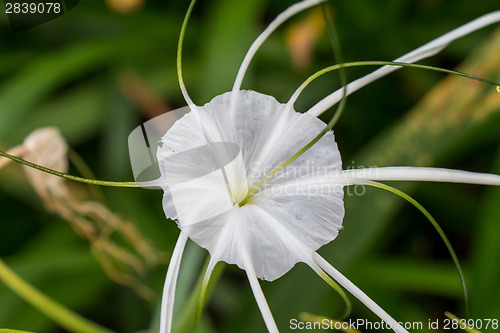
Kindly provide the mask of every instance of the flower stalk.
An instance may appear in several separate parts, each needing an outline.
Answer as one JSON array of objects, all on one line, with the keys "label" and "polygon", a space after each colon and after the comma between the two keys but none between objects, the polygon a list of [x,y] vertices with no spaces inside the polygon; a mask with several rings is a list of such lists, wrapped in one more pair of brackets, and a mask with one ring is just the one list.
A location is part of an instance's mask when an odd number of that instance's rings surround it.
[{"label": "flower stalk", "polygon": [[71,332],[80,333],[112,333],[112,331],[101,326],[71,311],[51,298],[41,292],[26,282],[7,266],[1,258],[0,260],[0,279],[14,292],[23,299],[62,327]]}]

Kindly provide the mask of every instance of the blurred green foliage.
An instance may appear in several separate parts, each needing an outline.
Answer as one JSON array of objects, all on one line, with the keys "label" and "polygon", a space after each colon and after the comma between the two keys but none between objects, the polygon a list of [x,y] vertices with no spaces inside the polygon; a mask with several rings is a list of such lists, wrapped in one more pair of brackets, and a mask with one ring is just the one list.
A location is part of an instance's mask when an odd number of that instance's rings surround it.
[{"label": "blurred green foliage", "polygon": [[[84,158],[100,179],[132,180],[127,147],[127,134],[150,117],[123,88],[131,74],[138,77],[149,90],[172,109],[184,105],[175,74],[175,55],[178,34],[188,1],[146,1],[141,9],[125,15],[112,10],[102,1],[82,1],[66,15],[38,27],[13,34],[4,13],[0,13],[0,149],[18,145],[33,130],[43,126],[58,126],[70,145]],[[436,73],[404,69],[375,83],[349,98],[345,114],[334,130],[346,167],[394,165],[421,165],[500,173],[500,96],[490,88],[462,78],[445,79]],[[444,320],[444,310],[465,317],[459,278],[442,242],[422,215],[399,198],[376,189],[367,189],[363,196],[347,196],[344,229],[337,239],[319,252],[399,321]],[[0,255],[19,275],[68,307],[118,332],[134,332],[156,326],[159,297],[148,303],[129,289],[111,282],[85,244],[61,218],[47,212],[17,167],[0,169]],[[411,1],[330,1],[345,60],[390,60],[480,15],[498,9],[498,1],[437,0]],[[413,194],[441,223],[462,261],[470,290],[472,318],[500,318],[500,286],[500,230],[499,189],[468,185],[438,184],[393,184]],[[184,52],[185,83],[195,103],[202,104],[231,87],[239,65],[252,41],[269,21],[293,2],[284,0],[252,1],[219,0],[198,2],[188,27]],[[334,62],[326,32],[322,34],[314,48],[312,64],[300,70],[293,66],[285,41],[286,26],[271,37],[257,55],[242,87],[270,94],[284,103],[308,75]],[[334,317],[341,312],[342,301],[311,270],[300,264],[274,283],[261,283],[281,331],[288,332],[289,320],[304,311]],[[266,330],[243,272],[229,265],[216,286],[200,325],[200,332],[258,332]],[[162,192],[139,189],[103,189],[109,208],[133,221],[153,245],[169,257],[179,231],[174,222],[165,219],[161,205]],[[461,40],[425,63],[450,69],[468,59],[461,71],[500,82],[500,39],[491,26]],[[60,332],[55,325],[0,284],[0,327],[40,332]],[[176,305],[179,317],[203,263],[206,253],[190,243],[181,270]],[[298,109],[303,111],[339,86],[335,74],[316,81],[299,100]],[[168,260],[143,280],[160,295]],[[376,319],[363,305],[356,301],[352,318]],[[351,79],[368,72],[367,67],[348,71]],[[305,19],[307,13],[291,20]]]}]

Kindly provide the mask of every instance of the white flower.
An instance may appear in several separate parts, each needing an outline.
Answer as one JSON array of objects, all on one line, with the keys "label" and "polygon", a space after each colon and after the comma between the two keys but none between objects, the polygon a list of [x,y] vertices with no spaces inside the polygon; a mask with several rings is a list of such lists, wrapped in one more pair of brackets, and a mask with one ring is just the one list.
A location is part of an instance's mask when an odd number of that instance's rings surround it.
[{"label": "white flower", "polygon": [[[191,111],[176,122],[163,137],[157,156],[162,176],[157,182],[165,191],[163,203],[167,217],[176,220],[181,232],[169,266],[163,294],[161,332],[170,332],[175,288],[183,250],[188,238],[209,251],[211,258],[205,278],[206,283],[216,263],[222,261],[236,265],[245,270],[268,330],[276,333],[278,329],[256,278],[272,281],[286,273],[298,262],[304,262],[324,279],[329,275],[360,300],[397,332],[407,331],[358,288],[315,252],[319,248],[333,240],[341,229],[344,214],[343,186],[378,180],[404,180],[465,182],[500,185],[500,176],[434,168],[394,167],[342,171],[340,154],[331,131],[327,132],[319,141],[281,170],[280,167],[320,133],[327,126],[316,117],[342,99],[342,91],[334,92],[304,114],[294,112],[293,105],[299,94],[300,89],[287,104],[281,104],[272,97],[253,91],[239,90],[244,74],[254,54],[270,33],[295,13],[321,2],[317,0],[304,0],[292,6],[277,17],[252,45],[241,66],[232,91],[216,97],[209,103],[201,107],[194,104],[187,93],[180,77],[181,88]],[[500,20],[500,12],[493,12],[452,31],[396,60],[411,63],[437,53],[452,41],[475,30]],[[386,66],[347,85],[347,95],[398,68],[394,66]]]}]

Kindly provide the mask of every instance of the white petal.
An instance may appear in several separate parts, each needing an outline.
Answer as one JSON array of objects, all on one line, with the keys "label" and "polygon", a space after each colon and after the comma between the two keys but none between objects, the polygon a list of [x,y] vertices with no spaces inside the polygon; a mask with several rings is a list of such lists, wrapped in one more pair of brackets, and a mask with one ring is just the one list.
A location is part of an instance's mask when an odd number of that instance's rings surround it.
[{"label": "white petal", "polygon": [[398,333],[409,333],[401,325],[388,314],[377,304],[372,300],[362,291],[349,280],[318,254],[314,252],[313,258],[320,268],[324,270],[327,273],[354,296],[357,298],[385,322],[390,325],[393,330]]},{"label": "white petal", "polygon": [[[241,149],[250,184],[254,184],[293,155],[318,134],[326,125],[314,117],[298,113],[275,100],[273,97],[252,91],[241,91],[237,93],[227,93],[216,97],[208,104],[203,107],[206,112],[203,125],[212,128],[218,128],[225,134],[218,136],[225,142],[231,142],[239,145]],[[304,173],[308,173],[307,168],[325,168],[340,169],[340,155],[331,132],[306,153],[290,165]],[[234,110],[230,109],[231,97],[235,94],[240,95],[238,107]],[[211,121],[212,125],[207,124]]]},{"label": "white petal", "polygon": [[489,185],[500,185],[500,175],[464,171],[460,170],[426,167],[381,167],[379,168],[370,168],[345,170],[341,173],[340,178],[344,178],[346,183],[353,184],[360,183],[364,183],[368,180],[383,181],[423,181],[442,182],[463,183]]},{"label": "white petal", "polygon": [[[434,55],[438,53],[453,41],[484,27],[500,21],[500,11],[496,11],[480,17],[435,39],[428,43],[394,60],[396,62],[413,63]],[[347,95],[351,94],[359,89],[380,78],[400,68],[399,66],[384,66],[379,69],[363,77],[352,82],[347,85]],[[343,96],[343,89],[341,88],[323,99],[311,108],[307,113],[316,116],[320,115],[341,100]]]},{"label": "white petal", "polygon": [[[271,281],[278,278],[287,272],[298,262],[309,262],[308,255],[323,245],[335,238],[339,230],[342,216],[331,216],[331,221],[326,216],[320,215],[315,211],[331,213],[319,204],[312,205],[308,211],[301,210],[301,203],[296,208],[291,205],[283,205],[268,199],[261,199],[253,204],[248,204],[242,207],[235,207],[232,211],[196,224],[183,227],[183,229],[193,241],[205,248],[218,260],[237,265],[242,269],[247,270],[245,255],[249,258],[252,268],[257,276],[262,279]],[[328,205],[326,199],[324,204]]]},{"label": "white petal", "polygon": [[253,269],[252,262],[245,253],[244,256],[244,261],[246,262],[245,266],[247,267],[246,271],[248,279],[257,303],[262,315],[267,328],[270,333],[275,333],[279,332],[271,312],[268,304],[263,293]]},{"label": "white petal", "polygon": [[[305,153],[261,187],[247,205],[240,208],[237,193],[246,193],[248,186],[254,185],[293,155],[325,128],[325,124],[315,117],[298,113],[279,103],[272,97],[250,91],[241,91],[237,110],[231,110],[231,93],[218,96],[200,110],[198,118],[189,114],[180,119],[163,138],[163,145],[158,152],[165,190],[164,205],[167,215],[178,220],[179,226],[199,245],[207,249],[214,258],[246,269],[242,254],[241,244],[245,242],[257,277],[271,281],[284,274],[298,262],[304,260],[304,252],[311,253],[335,238],[341,226],[344,213],[342,186],[308,186],[312,183],[321,184],[321,180],[331,173],[338,173],[341,167],[340,155],[332,133],[328,133]],[[214,159],[206,147],[211,140],[211,145],[222,144],[239,146],[228,159],[224,154]],[[235,198],[234,202],[229,202],[228,193]],[[299,246],[307,250],[296,251]],[[211,163],[211,159],[220,163]]]},{"label": "white petal", "polygon": [[182,256],[187,239],[187,235],[181,231],[172,255],[169,265],[167,273],[162,297],[161,310],[160,333],[167,333],[171,332],[173,313],[175,294],[176,285]]},{"label": "white petal", "polygon": [[291,17],[299,12],[325,1],[326,0],[303,0],[293,5],[288,8],[283,12],[277,16],[252,44],[247,53],[239,69],[235,82],[233,86],[233,92],[240,90],[241,85],[242,81],[250,62],[258,49],[264,42],[274,30],[275,30],[283,23]]},{"label": "white petal", "polygon": [[[164,207],[168,217],[179,220],[180,225],[189,225],[219,215],[232,208],[234,204],[233,193],[244,197],[246,193],[246,177],[241,154],[240,147],[234,143],[224,142],[216,123],[210,119],[206,120],[207,116],[206,112],[201,112],[201,118],[197,109],[186,115],[173,126],[162,139],[162,144],[157,153],[160,170],[162,174],[161,185],[165,189]],[[212,136],[208,139],[205,134]]]},{"label": "white petal", "polygon": [[[215,159],[209,156],[210,150],[202,148],[211,143],[238,144],[249,177],[248,181],[252,184],[261,179],[294,154],[326,127],[323,122],[311,116],[298,113],[275,100],[273,97],[252,91],[241,91],[237,93],[227,93],[216,97],[209,103],[197,110],[191,112],[176,122],[162,139],[162,145],[158,150],[157,154],[162,174],[173,173],[185,174],[196,170],[197,163],[208,163],[197,157],[201,153],[206,159]],[[310,149],[304,156],[293,163],[297,166],[304,167],[315,162],[317,168],[332,168],[340,171],[340,155],[331,133],[321,140]],[[235,111],[230,108],[231,99],[234,94],[238,95],[239,104]],[[176,161],[180,152],[186,152],[191,158],[183,157],[181,161]],[[178,167],[174,166],[174,170],[169,171],[171,163],[177,163]],[[162,161],[170,158],[167,165],[161,165]],[[212,163],[204,169],[211,170]],[[236,158],[237,152],[231,153]],[[188,152],[196,149],[200,150]]]}]

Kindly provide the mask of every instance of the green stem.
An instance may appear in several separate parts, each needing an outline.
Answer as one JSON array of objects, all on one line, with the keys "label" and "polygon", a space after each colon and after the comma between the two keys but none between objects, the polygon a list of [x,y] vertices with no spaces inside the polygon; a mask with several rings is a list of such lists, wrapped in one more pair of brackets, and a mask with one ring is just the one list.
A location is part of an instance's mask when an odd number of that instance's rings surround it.
[{"label": "green stem", "polygon": [[188,104],[192,103],[186,90],[185,85],[183,80],[182,69],[182,55],[183,43],[188,21],[195,4],[197,0],[192,0],[189,6],[182,25],[179,37],[177,51],[177,62],[176,60],[177,68],[177,72],[179,84],[181,88],[183,94]]},{"label": "green stem", "polygon": [[0,151],[0,156],[2,156],[10,159],[21,164],[25,165],[43,172],[57,176],[66,179],[79,182],[93,185],[97,185],[115,187],[140,187],[140,184],[133,182],[123,182],[105,181],[89,179],[70,175],[65,173],[41,166],[27,161],[18,157],[9,154],[2,151]]},{"label": "green stem", "polygon": [[[75,166],[77,171],[84,177],[88,179],[95,179],[97,178],[90,168],[81,156],[72,148],[68,146],[68,158],[71,163]],[[93,186],[89,186],[89,190],[95,199],[103,203],[105,202],[105,198],[101,188]]]},{"label": "green stem", "polygon": [[205,301],[207,289],[209,281],[203,281],[202,284],[198,301],[197,309],[196,310],[195,317],[193,322],[193,326],[191,331],[192,333],[196,333],[200,322],[203,309]]},{"label": "green stem", "polygon": [[[216,283],[220,278],[225,269],[226,266],[222,261],[215,266],[210,279],[210,283],[206,286],[203,286],[204,277],[206,268],[208,267],[209,259],[208,259],[203,269],[187,303],[183,310],[182,315],[173,331],[176,332],[187,332],[190,325],[192,330],[199,324],[192,318],[198,318],[198,322],[201,317],[201,310],[206,299],[210,299],[213,289]],[[203,300],[199,299],[203,292]]]},{"label": "green stem", "polygon": [[13,291],[20,297],[65,329],[71,332],[82,333],[110,333],[113,332],[71,311],[47,296],[26,282],[14,272],[0,258],[0,279]]},{"label": "green stem", "polygon": [[477,330],[465,323],[465,322],[455,315],[447,311],[443,314],[445,314],[445,316],[451,320],[459,325],[462,329],[469,333],[481,333],[481,331]]},{"label": "green stem", "polygon": [[344,68],[358,67],[365,66],[395,66],[412,68],[417,69],[422,69],[427,70],[460,76],[482,82],[496,87],[500,87],[499,83],[498,83],[461,72],[456,71],[442,68],[418,64],[411,64],[402,62],[382,61],[358,61],[354,62],[350,62],[342,63],[330,66],[323,69],[310,76],[296,91],[300,92],[310,83],[317,78],[324,74]]},{"label": "green stem", "polygon": [[344,320],[351,314],[352,308],[352,304],[349,298],[342,288],[331,278],[326,273],[321,270],[320,269],[317,273],[325,282],[341,296],[345,304],[345,310],[341,317],[340,316],[339,320]]},{"label": "green stem", "polygon": [[[328,9],[326,1],[321,6],[324,19],[326,23],[327,30],[332,47],[335,63],[339,64],[343,63],[343,58],[341,50],[338,36],[337,31],[334,25],[333,20]],[[347,101],[347,90],[345,87],[343,90],[343,95],[341,101],[329,123],[331,125],[330,130],[335,125],[340,118],[345,108],[345,105]],[[344,87],[347,85],[347,77],[346,73],[345,68],[339,68],[339,77],[341,86]]]}]

